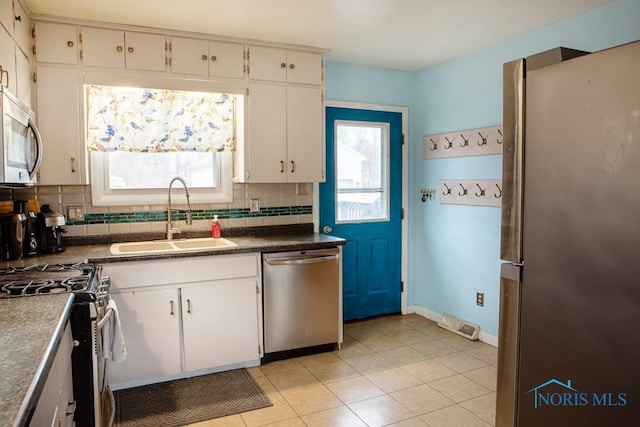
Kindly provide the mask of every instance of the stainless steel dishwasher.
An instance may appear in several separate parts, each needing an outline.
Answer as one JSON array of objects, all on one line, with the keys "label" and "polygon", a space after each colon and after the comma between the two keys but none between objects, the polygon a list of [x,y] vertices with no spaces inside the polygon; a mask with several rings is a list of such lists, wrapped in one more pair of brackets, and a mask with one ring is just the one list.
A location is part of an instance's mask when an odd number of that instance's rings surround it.
[{"label": "stainless steel dishwasher", "polygon": [[318,352],[334,350],[337,346],[339,333],[339,312],[340,302],[339,287],[340,261],[338,248],[263,254],[263,277],[264,331],[265,348],[263,361],[269,361]]}]

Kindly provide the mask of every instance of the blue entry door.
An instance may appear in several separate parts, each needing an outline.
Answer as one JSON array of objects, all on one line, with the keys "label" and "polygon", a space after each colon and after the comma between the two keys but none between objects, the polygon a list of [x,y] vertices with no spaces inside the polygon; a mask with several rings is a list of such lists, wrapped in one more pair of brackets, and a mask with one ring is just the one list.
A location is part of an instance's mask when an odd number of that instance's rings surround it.
[{"label": "blue entry door", "polygon": [[326,107],[326,182],[320,184],[320,232],[347,239],[347,244],[343,248],[343,309],[344,321],[401,312],[401,247],[402,183],[402,113],[343,108]]}]

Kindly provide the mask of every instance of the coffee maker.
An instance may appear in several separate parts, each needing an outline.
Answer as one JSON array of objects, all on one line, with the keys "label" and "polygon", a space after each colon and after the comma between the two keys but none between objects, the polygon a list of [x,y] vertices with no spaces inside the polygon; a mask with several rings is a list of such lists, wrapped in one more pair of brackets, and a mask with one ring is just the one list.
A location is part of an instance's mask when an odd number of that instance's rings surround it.
[{"label": "coffee maker", "polygon": [[37,255],[38,242],[36,226],[37,216],[35,212],[29,210],[29,201],[25,200],[16,200],[14,203],[14,213],[20,213],[25,215],[24,226],[24,235],[22,241],[23,245],[22,254],[23,257],[33,256]]},{"label": "coffee maker", "polygon": [[36,226],[38,241],[38,253],[54,253],[61,252],[65,250],[63,243],[63,234],[68,231],[64,228],[66,224],[64,215],[52,211],[50,205],[42,205],[41,211],[36,218]]},{"label": "coffee maker", "polygon": [[25,229],[26,215],[23,213],[6,213],[0,215],[0,260],[14,260],[22,257],[23,253],[23,247],[25,235]]}]

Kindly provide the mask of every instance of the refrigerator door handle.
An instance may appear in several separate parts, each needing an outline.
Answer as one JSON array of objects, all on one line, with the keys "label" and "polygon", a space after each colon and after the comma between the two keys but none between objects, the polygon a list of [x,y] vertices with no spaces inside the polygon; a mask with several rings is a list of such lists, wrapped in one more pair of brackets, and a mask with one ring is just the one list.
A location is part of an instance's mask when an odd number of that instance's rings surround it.
[{"label": "refrigerator door handle", "polygon": [[515,426],[518,401],[518,373],[520,316],[521,310],[522,270],[521,266],[510,264],[501,264],[499,334],[496,403],[496,427],[511,427]]},{"label": "refrigerator door handle", "polygon": [[521,59],[503,64],[503,122],[502,189],[500,258],[505,261],[520,262],[522,258],[522,218],[523,186],[524,132],[525,72],[525,59]]}]

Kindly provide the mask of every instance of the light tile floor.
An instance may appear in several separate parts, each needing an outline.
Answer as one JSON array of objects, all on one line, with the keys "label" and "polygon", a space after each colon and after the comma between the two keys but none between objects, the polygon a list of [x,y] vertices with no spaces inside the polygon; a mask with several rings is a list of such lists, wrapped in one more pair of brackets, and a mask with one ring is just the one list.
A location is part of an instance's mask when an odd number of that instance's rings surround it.
[{"label": "light tile floor", "polygon": [[402,316],[394,315],[349,323],[344,326],[344,342],[341,350],[269,363],[249,370],[274,404],[270,407],[196,424],[191,427],[248,427],[259,426],[282,427],[334,427],[385,426],[408,427],[428,426],[435,427],[469,427],[494,425],[497,353],[496,348],[478,341],[471,341],[438,327],[436,323],[416,314]]}]

